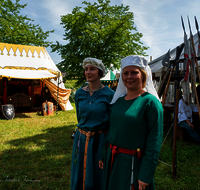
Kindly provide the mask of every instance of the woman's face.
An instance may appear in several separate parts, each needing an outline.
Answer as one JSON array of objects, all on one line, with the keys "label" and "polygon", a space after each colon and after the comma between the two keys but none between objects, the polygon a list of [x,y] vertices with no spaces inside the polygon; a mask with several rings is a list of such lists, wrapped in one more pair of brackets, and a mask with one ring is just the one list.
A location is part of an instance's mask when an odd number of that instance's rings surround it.
[{"label": "woman's face", "polygon": [[142,74],[137,66],[128,66],[124,68],[122,74],[122,79],[126,88],[129,90],[137,90],[142,89],[142,81],[143,79]]},{"label": "woman's face", "polygon": [[99,73],[99,69],[96,67],[92,65],[87,65],[87,67],[86,65],[84,69],[85,71],[85,76],[87,80],[87,82],[93,82],[97,80],[100,80],[100,77],[98,73]]}]

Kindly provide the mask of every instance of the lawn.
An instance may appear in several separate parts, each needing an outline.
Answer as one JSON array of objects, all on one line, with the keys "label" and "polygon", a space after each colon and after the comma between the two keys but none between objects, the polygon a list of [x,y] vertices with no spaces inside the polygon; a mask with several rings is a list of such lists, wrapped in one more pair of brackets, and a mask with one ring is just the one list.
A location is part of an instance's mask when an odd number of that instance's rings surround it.
[{"label": "lawn", "polygon": [[[17,190],[55,189],[65,189],[70,190],[70,171],[72,147],[73,141],[70,137],[77,123],[76,118],[76,114],[75,109],[70,111],[59,111],[58,115],[50,116],[42,116],[35,113],[17,114],[13,120],[9,121],[1,118],[0,123],[1,128],[0,133],[0,189],[5,190]],[[191,141],[185,142],[177,141],[177,179],[172,179],[172,169],[170,165],[172,164],[172,149],[170,146],[171,142],[172,132],[170,132],[161,150],[160,157],[161,162],[158,163],[155,176],[156,189],[161,190],[167,190],[171,189],[182,190],[194,190],[199,189],[200,183],[200,145],[197,144]],[[166,134],[170,127],[166,125],[164,129]],[[164,164],[165,161],[168,165]]]},{"label": "lawn", "polygon": [[0,133],[0,190],[13,190],[18,189],[22,190],[49,189],[70,189],[70,171],[72,147],[73,141],[71,138],[71,132],[74,130],[77,123],[75,109],[68,111],[59,111],[58,115],[50,116],[42,116],[35,113],[20,114],[16,114],[15,118],[11,121],[0,119],[0,124],[1,128]]}]

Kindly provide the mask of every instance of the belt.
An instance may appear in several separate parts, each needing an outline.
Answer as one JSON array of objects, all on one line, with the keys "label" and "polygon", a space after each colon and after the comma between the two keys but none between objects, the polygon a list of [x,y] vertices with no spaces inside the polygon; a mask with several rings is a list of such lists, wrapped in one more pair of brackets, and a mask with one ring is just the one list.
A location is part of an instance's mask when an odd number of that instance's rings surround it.
[{"label": "belt", "polygon": [[111,144],[110,143],[110,148],[112,152],[111,168],[111,172],[112,172],[112,168],[114,159],[114,155],[120,153],[128,154],[133,155],[137,155],[138,160],[139,159],[141,158],[141,154],[144,154],[144,150],[140,150],[139,148],[136,150],[132,150],[128,149],[120,148],[116,146],[114,146]]},{"label": "belt", "polygon": [[[86,136],[85,148],[84,159],[83,175],[83,190],[85,189],[85,185],[86,173],[86,169],[87,157],[87,153],[89,141],[89,138],[95,135],[95,132],[89,131],[87,132],[80,129],[79,130],[80,132]],[[100,130],[96,132],[101,133],[102,133],[102,130]]]}]

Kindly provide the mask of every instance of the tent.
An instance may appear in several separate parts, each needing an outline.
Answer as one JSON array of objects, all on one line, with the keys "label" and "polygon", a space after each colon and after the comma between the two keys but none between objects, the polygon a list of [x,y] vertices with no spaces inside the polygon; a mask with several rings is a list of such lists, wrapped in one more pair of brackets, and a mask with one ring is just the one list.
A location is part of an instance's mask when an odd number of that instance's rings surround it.
[{"label": "tent", "polygon": [[[59,86],[59,96],[58,102],[62,110],[68,110],[73,109],[69,101],[71,89],[66,89],[62,81],[62,76],[60,72],[44,47],[21,45],[2,43],[0,43],[0,84],[1,88],[0,93],[1,102],[4,104],[13,104],[17,106],[24,106],[31,105],[33,106],[37,98],[42,95],[44,87],[47,87],[55,101],[57,100],[57,91]],[[58,79],[60,83],[58,87]],[[19,91],[22,89],[24,91]],[[28,103],[28,99],[30,100]]]},{"label": "tent", "polygon": [[[164,67],[163,67],[162,63],[162,59],[163,59],[165,55],[166,54],[162,55],[159,57],[155,59],[150,62],[149,63],[149,67],[151,68],[152,74],[153,72],[155,77],[156,77],[160,76],[161,72],[166,70],[168,68]],[[197,32],[193,37],[195,48],[197,51],[198,47],[198,37]],[[170,51],[171,60],[175,59],[176,53],[176,47],[174,48]],[[180,56],[180,59],[184,58],[184,53],[183,55],[184,50],[184,48]],[[200,63],[198,63],[198,66],[200,66]],[[200,56],[200,55],[196,55],[199,56]]]},{"label": "tent", "polygon": [[117,80],[118,82],[116,75],[111,71],[113,70],[109,70],[109,71],[106,75],[106,76],[100,79],[102,84],[107,85],[111,88],[115,89],[115,88],[117,85]]},{"label": "tent", "polygon": [[[159,57],[155,59],[150,62],[149,63],[149,67],[150,67],[152,72],[153,78],[160,78],[160,80],[159,82],[155,82],[154,80],[154,85],[157,91],[162,81],[161,80],[162,76],[165,72],[167,69],[167,67],[165,67],[162,65],[162,61],[165,55],[166,54],[164,54]],[[167,95],[166,103],[169,103],[174,102],[174,88],[173,83],[170,83],[169,88]],[[195,47],[196,51],[197,52],[198,48],[198,34],[196,33],[193,37]],[[170,58],[171,60],[175,59],[176,55],[176,47],[170,51]],[[184,58],[184,47],[182,51],[182,52],[179,58],[181,59]],[[182,63],[180,63],[179,66],[180,69],[184,68],[183,67]],[[200,63],[198,61],[198,67],[200,67]],[[197,53],[197,55],[199,58],[200,56],[200,54]],[[189,39],[188,40],[189,42]]]}]

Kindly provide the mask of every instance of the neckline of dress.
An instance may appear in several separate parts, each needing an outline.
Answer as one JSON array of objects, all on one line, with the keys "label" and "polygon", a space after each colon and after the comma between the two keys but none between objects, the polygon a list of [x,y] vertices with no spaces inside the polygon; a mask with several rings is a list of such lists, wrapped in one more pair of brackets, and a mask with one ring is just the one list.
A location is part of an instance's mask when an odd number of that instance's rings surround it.
[{"label": "neckline of dress", "polygon": [[[85,92],[90,92],[88,90],[84,90],[82,87],[81,90],[83,90]],[[101,88],[101,91],[106,87],[108,86],[105,86]],[[92,95],[96,92],[98,92],[98,90],[94,91]]]},{"label": "neckline of dress", "polygon": [[135,100],[145,94],[149,92],[145,92],[143,93],[137,97],[132,99],[126,100],[125,97],[127,95],[124,95],[123,99],[126,101],[130,101]]}]

